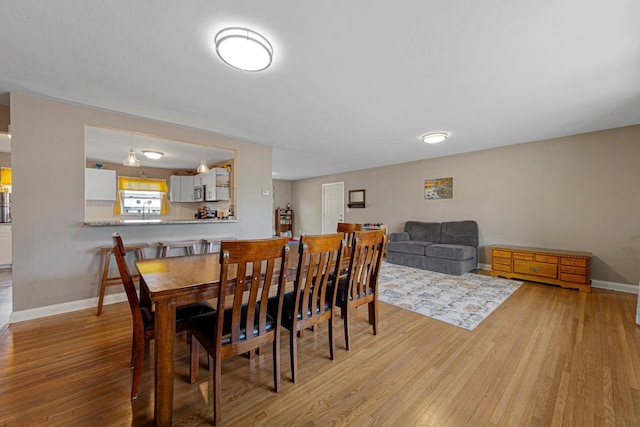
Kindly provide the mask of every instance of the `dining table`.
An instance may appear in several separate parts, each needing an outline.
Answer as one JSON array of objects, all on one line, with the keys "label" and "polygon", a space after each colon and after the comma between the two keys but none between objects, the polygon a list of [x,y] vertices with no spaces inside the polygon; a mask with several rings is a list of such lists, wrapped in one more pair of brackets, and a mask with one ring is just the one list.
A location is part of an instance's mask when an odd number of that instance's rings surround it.
[{"label": "dining table", "polygon": [[[154,415],[156,426],[170,426],[172,422],[174,377],[174,364],[176,321],[176,307],[195,302],[217,298],[219,291],[221,266],[219,253],[204,254],[137,260],[135,263],[140,275],[140,304],[154,304],[155,313]],[[291,244],[289,252],[287,274],[287,282],[294,279],[298,261],[298,244]],[[232,265],[229,271],[230,279],[236,274]],[[233,285],[229,285],[227,292],[233,292]]]}]

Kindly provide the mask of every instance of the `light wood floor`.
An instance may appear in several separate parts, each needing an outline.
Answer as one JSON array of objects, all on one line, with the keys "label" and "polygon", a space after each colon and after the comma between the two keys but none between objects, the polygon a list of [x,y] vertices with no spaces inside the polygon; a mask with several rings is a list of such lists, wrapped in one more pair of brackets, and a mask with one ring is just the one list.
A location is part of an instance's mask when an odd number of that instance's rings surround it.
[{"label": "light wood floor", "polygon": [[[640,327],[634,323],[637,296],[596,289],[590,294],[542,285],[525,284],[472,332],[381,303],[379,335],[374,337],[365,319],[366,309],[359,310],[353,325],[352,351],[345,351],[342,329],[337,328],[337,360],[329,361],[325,324],[318,333],[307,332],[299,345],[299,383],[290,383],[287,331],[282,334],[282,392],[274,394],[270,351],[252,361],[240,357],[223,362],[222,422],[226,425],[306,426],[351,425],[486,426],[543,426],[640,425]],[[93,309],[12,325],[0,337],[0,426],[66,425],[109,426],[153,424],[153,383],[152,356],[147,357],[139,400],[129,401],[130,316],[126,304],[107,305],[101,318],[96,317]],[[188,347],[182,339],[177,347],[178,357],[175,385],[174,426],[210,425],[212,418],[209,373],[201,367],[199,384],[188,385]]]}]

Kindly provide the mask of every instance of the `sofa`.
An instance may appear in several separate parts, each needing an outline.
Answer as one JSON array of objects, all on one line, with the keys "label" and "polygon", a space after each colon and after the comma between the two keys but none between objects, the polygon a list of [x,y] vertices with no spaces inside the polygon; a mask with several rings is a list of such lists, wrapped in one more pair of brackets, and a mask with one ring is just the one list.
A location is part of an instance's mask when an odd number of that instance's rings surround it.
[{"label": "sofa", "polygon": [[391,233],[386,248],[386,261],[391,263],[453,275],[461,275],[477,268],[479,239],[477,222],[470,220],[453,222],[430,222],[406,221],[403,233]]}]

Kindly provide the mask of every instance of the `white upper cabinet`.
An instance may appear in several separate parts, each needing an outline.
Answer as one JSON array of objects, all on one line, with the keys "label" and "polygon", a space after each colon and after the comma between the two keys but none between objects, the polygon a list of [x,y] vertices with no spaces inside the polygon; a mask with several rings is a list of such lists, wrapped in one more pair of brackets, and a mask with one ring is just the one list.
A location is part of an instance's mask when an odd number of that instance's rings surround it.
[{"label": "white upper cabinet", "polygon": [[95,200],[116,201],[116,171],[112,170],[85,168],[85,200]]},{"label": "white upper cabinet", "polygon": [[206,180],[204,184],[206,185],[206,195],[205,200],[208,201],[230,200],[230,178],[229,171],[224,168],[212,168],[208,174],[206,174]]},{"label": "white upper cabinet", "polygon": [[177,176],[173,175],[169,177],[170,195],[170,202],[194,202],[194,176]]}]

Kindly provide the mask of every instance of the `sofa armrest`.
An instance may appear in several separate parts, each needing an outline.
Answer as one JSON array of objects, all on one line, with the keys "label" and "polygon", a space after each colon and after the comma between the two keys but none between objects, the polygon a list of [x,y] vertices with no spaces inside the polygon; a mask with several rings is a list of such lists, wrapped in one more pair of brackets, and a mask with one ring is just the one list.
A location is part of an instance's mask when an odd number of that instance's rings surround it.
[{"label": "sofa armrest", "polygon": [[405,232],[401,232],[399,233],[391,233],[389,237],[389,241],[392,242],[409,241],[410,237],[409,233]]}]

